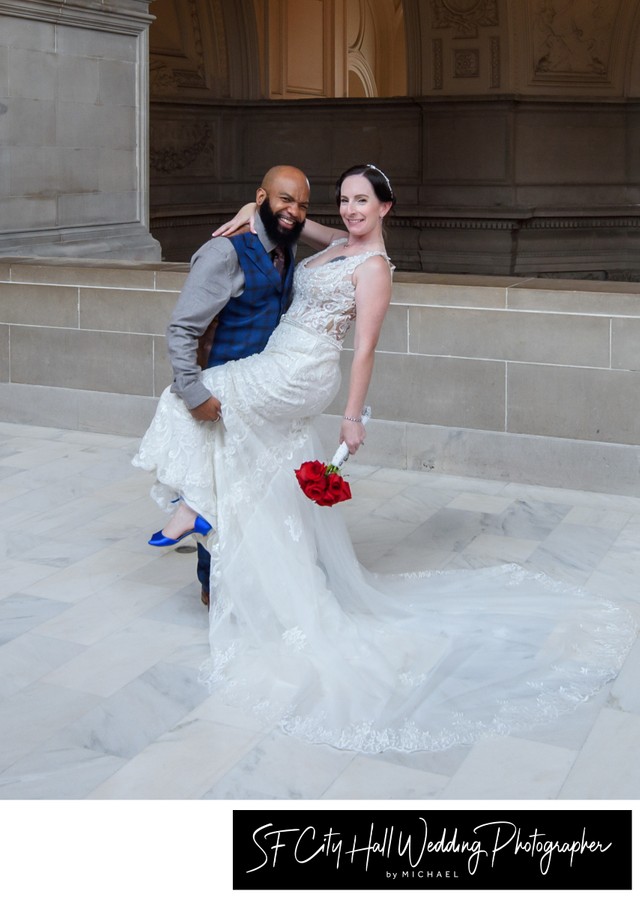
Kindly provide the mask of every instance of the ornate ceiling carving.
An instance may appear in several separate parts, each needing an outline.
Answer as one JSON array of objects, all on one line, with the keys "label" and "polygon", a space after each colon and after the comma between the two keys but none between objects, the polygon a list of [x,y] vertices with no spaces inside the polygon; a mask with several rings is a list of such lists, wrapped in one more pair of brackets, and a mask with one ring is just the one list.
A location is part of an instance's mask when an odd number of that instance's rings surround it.
[{"label": "ornate ceiling carving", "polygon": [[171,122],[161,121],[156,124],[152,122],[150,140],[150,167],[153,172],[160,174],[173,174],[192,167],[196,161],[212,160],[215,150],[210,127],[205,121],[189,121]]},{"label": "ornate ceiling carving", "polygon": [[543,0],[533,12],[534,36],[534,63],[536,75],[549,73],[563,75],[586,75],[606,77],[608,73],[615,24],[620,8],[620,0]]},{"label": "ornate ceiling carving", "polygon": [[154,9],[157,18],[150,30],[150,88],[153,97],[170,96],[186,92],[209,92],[213,89],[218,97],[224,94],[223,86],[228,80],[227,67],[228,63],[224,19],[219,0],[155,0]]},{"label": "ornate ceiling carving", "polygon": [[474,38],[478,36],[478,27],[483,26],[497,26],[499,22],[497,0],[432,0],[431,4],[432,16],[432,27],[437,28],[455,28],[455,38]]}]

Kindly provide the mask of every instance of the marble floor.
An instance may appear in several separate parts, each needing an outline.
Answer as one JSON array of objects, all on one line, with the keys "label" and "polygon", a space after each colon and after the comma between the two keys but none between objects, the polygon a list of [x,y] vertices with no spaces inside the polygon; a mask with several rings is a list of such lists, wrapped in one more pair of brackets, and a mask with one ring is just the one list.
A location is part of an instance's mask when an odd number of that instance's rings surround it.
[{"label": "marble floor", "polygon": [[[260,728],[207,693],[198,681],[198,668],[207,651],[207,612],[199,599],[191,547],[157,551],[145,545],[149,533],[158,528],[158,510],[148,497],[149,478],[129,465],[138,441],[124,437],[0,423],[0,799],[396,799],[520,799],[639,799],[640,767],[637,762],[640,722],[640,645],[633,648],[618,679],[597,697],[551,727],[438,753],[361,755],[303,743]],[[355,499],[343,506],[362,563],[380,572],[432,567],[478,567],[511,560],[615,598],[638,599],[640,571],[640,498],[635,498],[369,467],[349,462]]]}]

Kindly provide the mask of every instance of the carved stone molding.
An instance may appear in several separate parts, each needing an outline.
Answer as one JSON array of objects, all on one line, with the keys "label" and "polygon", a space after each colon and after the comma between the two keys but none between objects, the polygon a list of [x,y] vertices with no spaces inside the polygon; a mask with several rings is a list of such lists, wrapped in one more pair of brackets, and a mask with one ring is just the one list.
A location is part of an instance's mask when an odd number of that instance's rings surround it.
[{"label": "carved stone molding", "polygon": [[121,3],[116,0],[106,5],[95,0],[77,0],[71,5],[65,0],[0,0],[0,14],[57,24],[76,26],[115,33],[136,34],[146,31],[153,20],[147,9],[152,0],[131,0]]},{"label": "carved stone molding", "polygon": [[[610,229],[635,229],[640,228],[640,217],[622,217],[600,218],[593,217],[575,218],[570,217],[560,218],[550,218],[531,219],[527,217],[520,218],[516,217],[499,219],[483,218],[470,219],[465,217],[426,217],[413,217],[409,220],[412,226],[424,229],[496,230],[565,230],[569,231],[589,229],[605,230]],[[393,222],[397,225],[395,217]]]},{"label": "carved stone molding", "polygon": [[593,80],[607,80],[614,27],[620,4],[619,0],[565,0],[543,0],[533,12],[534,56],[534,66],[535,76],[548,80],[550,76],[562,81],[577,76],[586,76]]},{"label": "carved stone molding", "polygon": [[[156,11],[158,17],[155,27],[151,28],[150,88],[153,97],[174,96],[182,91],[208,91],[211,80],[215,81],[215,67],[222,71],[226,65],[225,29],[219,4],[216,0],[204,8],[198,0],[187,0],[183,3],[176,0],[166,0]],[[174,32],[164,25],[163,13],[169,21],[175,21]],[[215,49],[211,45],[212,39],[215,43]]]},{"label": "carved stone molding", "polygon": [[480,62],[479,49],[454,49],[454,57],[453,76],[456,78],[475,78],[479,77]]},{"label": "carved stone molding", "polygon": [[180,86],[173,69],[160,60],[152,60],[150,63],[149,74],[150,92],[156,96],[163,96],[178,93]]},{"label": "carved stone molding", "polygon": [[491,58],[490,63],[490,88],[499,88],[501,85],[501,69],[500,46],[500,37],[492,37],[490,43],[490,54]]},{"label": "carved stone molding", "polygon": [[433,89],[440,90],[443,88],[443,42],[439,37],[432,40],[433,77]]},{"label": "carved stone molding", "polygon": [[508,219],[492,219],[488,218],[482,219],[471,219],[464,217],[451,217],[443,218],[427,216],[413,219],[414,226],[418,226],[422,229],[451,229],[474,230],[512,230],[521,226],[521,222],[518,218]]},{"label": "carved stone molding", "polygon": [[150,161],[150,167],[153,172],[161,174],[170,174],[188,168],[203,154],[212,155],[214,149],[209,125],[205,122],[159,122],[157,127],[152,127],[151,136]]},{"label": "carved stone molding", "polygon": [[614,280],[637,280],[637,277],[625,277],[615,278],[604,271],[538,271],[536,270],[531,272],[523,271],[519,272],[520,276],[525,277],[535,277],[535,278],[556,280],[561,279],[599,281]]},{"label": "carved stone molding", "polygon": [[478,27],[497,26],[499,22],[497,0],[431,0],[432,28],[455,28],[454,38],[476,38],[478,34]]},{"label": "carved stone molding", "polygon": [[527,229],[587,229],[596,228],[601,229],[626,228],[640,228],[640,215],[637,217],[633,216],[617,217],[571,217],[534,219],[523,224]]}]

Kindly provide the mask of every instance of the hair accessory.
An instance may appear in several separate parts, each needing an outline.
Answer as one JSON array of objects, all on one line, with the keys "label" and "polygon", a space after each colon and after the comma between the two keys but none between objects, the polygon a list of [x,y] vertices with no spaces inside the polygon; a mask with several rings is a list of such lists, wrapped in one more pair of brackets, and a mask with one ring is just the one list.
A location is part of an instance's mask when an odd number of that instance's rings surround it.
[{"label": "hair accessory", "polygon": [[380,168],[375,165],[371,163],[367,163],[366,167],[370,168],[378,172],[385,180],[387,184],[391,196],[395,196],[392,188],[388,177]]}]

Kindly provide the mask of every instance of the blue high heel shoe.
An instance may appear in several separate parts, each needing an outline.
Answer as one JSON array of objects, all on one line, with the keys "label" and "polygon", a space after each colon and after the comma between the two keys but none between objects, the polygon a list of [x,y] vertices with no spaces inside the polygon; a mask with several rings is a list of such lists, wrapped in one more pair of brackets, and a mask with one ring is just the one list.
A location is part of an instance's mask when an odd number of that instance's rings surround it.
[{"label": "blue high heel shoe", "polygon": [[213,527],[201,516],[197,515],[195,521],[193,529],[187,531],[176,539],[169,538],[160,531],[154,533],[148,543],[149,545],[157,547],[165,547],[175,545],[188,536],[194,534],[207,535]]}]

